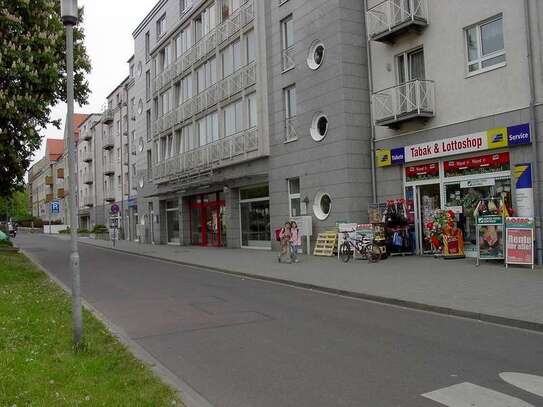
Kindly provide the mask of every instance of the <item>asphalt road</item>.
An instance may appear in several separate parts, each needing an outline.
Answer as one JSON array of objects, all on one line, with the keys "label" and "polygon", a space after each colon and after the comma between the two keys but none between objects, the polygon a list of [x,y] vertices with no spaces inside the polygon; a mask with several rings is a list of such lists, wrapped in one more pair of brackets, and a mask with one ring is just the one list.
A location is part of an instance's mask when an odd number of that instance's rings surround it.
[{"label": "asphalt road", "polygon": [[[216,407],[318,407],[322,406],[403,407],[518,407],[543,406],[543,334],[357,300],[232,276],[80,244],[82,293],[85,299]],[[66,284],[71,285],[67,242],[54,237],[20,234],[16,243],[30,253],[47,269]],[[512,376],[518,380],[516,387],[498,376],[504,372],[515,372],[537,376]]]}]

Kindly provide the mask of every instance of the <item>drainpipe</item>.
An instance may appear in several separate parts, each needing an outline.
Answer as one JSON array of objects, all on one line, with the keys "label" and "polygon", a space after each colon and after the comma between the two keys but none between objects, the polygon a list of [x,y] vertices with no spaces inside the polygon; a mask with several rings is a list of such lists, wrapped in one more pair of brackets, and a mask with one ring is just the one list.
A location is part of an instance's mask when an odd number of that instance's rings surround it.
[{"label": "drainpipe", "polygon": [[535,200],[535,206],[537,261],[539,265],[543,264],[542,241],[541,218],[541,211],[540,204],[542,201],[541,188],[539,184],[540,171],[538,159],[539,155],[538,142],[538,126],[536,118],[535,97],[535,79],[533,58],[534,54],[533,49],[533,42],[530,21],[530,0],[524,0],[525,18],[525,27],[527,43],[527,50],[529,77],[530,93],[530,103],[529,107],[530,113],[530,126],[534,134],[534,139],[532,142],[532,157],[533,167],[532,174],[535,192],[534,196]]},{"label": "drainpipe", "polygon": [[373,119],[373,106],[372,102],[373,86],[372,56],[371,49],[371,41],[367,33],[367,25],[368,27],[367,14],[368,9],[367,4],[367,0],[363,0],[363,5],[364,9],[365,29],[364,36],[366,40],[366,51],[368,71],[369,90],[370,112],[370,140],[371,162],[372,195],[372,199],[373,203],[377,203],[378,198],[377,193],[376,166],[375,157],[376,153],[375,132],[375,127]]}]

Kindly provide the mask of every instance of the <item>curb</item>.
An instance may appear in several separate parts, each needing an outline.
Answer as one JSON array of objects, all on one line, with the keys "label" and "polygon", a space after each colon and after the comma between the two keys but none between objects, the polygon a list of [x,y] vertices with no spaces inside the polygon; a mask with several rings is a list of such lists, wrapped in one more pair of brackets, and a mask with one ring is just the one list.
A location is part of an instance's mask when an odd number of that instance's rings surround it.
[{"label": "curb", "polygon": [[[140,345],[129,337],[121,328],[112,322],[93,306],[84,299],[82,299],[82,305],[87,310],[96,318],[103,323],[109,332],[126,347],[131,354],[151,369],[152,372],[163,382],[174,389],[180,399],[186,407],[215,407],[189,385],[172,372],[157,359]],[[71,296],[71,289],[46,269],[39,262],[33,255],[22,249],[19,252],[24,255],[52,281]]]},{"label": "curb", "polygon": [[539,332],[543,332],[543,323],[529,321],[504,317],[496,315],[456,309],[394,298],[333,288],[307,283],[298,282],[274,277],[263,276],[216,267],[201,265],[184,261],[167,259],[162,257],[134,252],[123,249],[105,247],[86,242],[79,242],[79,243],[98,248],[115,252],[120,252],[132,255],[191,267],[261,281],[275,283],[288,286],[301,288],[336,295],[378,303],[450,316],[459,317],[493,324]]}]

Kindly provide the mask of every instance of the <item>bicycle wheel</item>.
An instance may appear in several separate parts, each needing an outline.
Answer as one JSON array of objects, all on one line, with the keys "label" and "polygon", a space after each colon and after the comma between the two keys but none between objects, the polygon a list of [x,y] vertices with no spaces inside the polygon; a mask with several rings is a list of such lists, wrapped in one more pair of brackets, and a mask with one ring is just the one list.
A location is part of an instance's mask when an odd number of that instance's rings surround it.
[{"label": "bicycle wheel", "polygon": [[339,250],[339,255],[341,260],[346,263],[349,262],[351,255],[351,250],[350,245],[346,243],[342,243]]}]

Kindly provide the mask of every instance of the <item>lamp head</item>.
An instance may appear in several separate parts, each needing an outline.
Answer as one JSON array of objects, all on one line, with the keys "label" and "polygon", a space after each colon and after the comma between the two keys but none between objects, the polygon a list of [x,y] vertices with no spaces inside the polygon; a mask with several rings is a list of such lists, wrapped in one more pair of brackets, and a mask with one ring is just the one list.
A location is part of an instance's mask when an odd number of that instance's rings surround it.
[{"label": "lamp head", "polygon": [[76,25],[78,18],[78,7],[77,0],[61,0],[61,17],[63,21],[64,25]]}]

